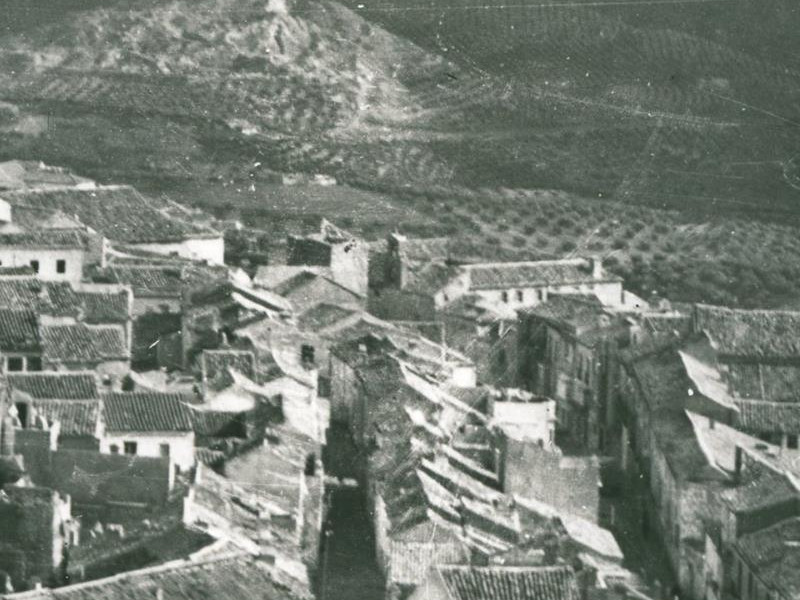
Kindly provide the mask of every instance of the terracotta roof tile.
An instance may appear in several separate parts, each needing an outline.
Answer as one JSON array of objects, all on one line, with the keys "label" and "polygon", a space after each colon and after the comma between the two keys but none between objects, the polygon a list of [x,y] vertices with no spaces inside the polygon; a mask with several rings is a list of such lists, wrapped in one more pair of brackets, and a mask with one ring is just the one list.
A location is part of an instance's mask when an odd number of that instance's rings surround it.
[{"label": "terracotta roof tile", "polygon": [[39,230],[14,233],[0,233],[0,247],[6,246],[18,248],[51,249],[88,249],[88,236],[85,232],[74,230]]},{"label": "terracotta roof tile", "polygon": [[123,360],[128,358],[129,354],[125,343],[123,330],[117,326],[94,326],[90,327],[82,323],[76,323],[67,325],[49,325],[41,327],[43,356],[45,360],[53,363],[100,362],[111,360]]},{"label": "terracotta roof tile", "polygon": [[500,263],[471,265],[465,268],[470,272],[470,289],[499,289],[554,284],[569,284],[599,281],[618,281],[618,278],[606,277],[599,279],[595,279],[587,262],[582,260],[565,260],[561,261],[544,261],[517,263]]},{"label": "terracotta roof tile", "polygon": [[735,403],[739,410],[737,426],[747,431],[758,433],[775,433],[800,434],[800,403],[780,402],[773,402],[757,400],[750,400],[736,399]]},{"label": "terracotta roof tile", "polygon": [[449,565],[436,567],[451,599],[459,600],[578,600],[579,592],[574,572],[568,566],[534,567],[483,567]]},{"label": "terracotta roof tile", "polygon": [[206,237],[219,234],[191,223],[172,218],[165,213],[165,206],[158,200],[147,198],[129,186],[100,186],[93,188],[66,188],[6,193],[1,197],[12,205],[12,216],[14,205],[45,209],[75,216],[84,224],[111,240],[124,243],[156,243],[179,242],[194,237]]},{"label": "terracotta roof tile", "polygon": [[745,310],[703,305],[696,305],[694,313],[695,323],[695,331],[706,331],[710,337],[717,345],[721,354],[750,357],[773,358],[800,358],[800,312],[760,310]]},{"label": "terracotta roof tile", "polygon": [[29,372],[27,373],[8,373],[6,378],[11,388],[24,392],[36,399],[82,400],[99,398],[96,380],[93,373],[70,372]]},{"label": "terracotta roof tile", "polygon": [[762,581],[768,582],[770,588],[777,591],[782,597],[795,598],[800,594],[800,516],[780,522],[760,531],[744,535],[736,542],[736,550],[745,560],[748,565]]},{"label": "terracotta roof tile", "polygon": [[37,413],[44,416],[51,427],[56,421],[60,423],[60,435],[93,436],[96,431],[96,427],[100,411],[100,402],[96,400],[35,400],[32,404]]},{"label": "terracotta roof tile", "polygon": [[22,600],[151,600],[162,597],[171,600],[239,600],[245,598],[258,598],[262,600],[292,600],[300,598],[309,599],[311,595],[306,585],[299,583],[255,555],[237,552],[194,561],[176,561],[153,567],[124,573],[107,578],[51,589],[44,589],[8,595],[3,598]]},{"label": "terracotta roof tile", "polygon": [[5,308],[0,310],[0,350],[8,352],[15,352],[38,351],[41,345],[39,335],[37,314],[32,310],[17,310]]},{"label": "terracotta roof tile", "polygon": [[148,391],[144,392],[112,393],[103,400],[103,417],[107,431],[118,432],[163,432],[170,431],[189,432],[193,430],[191,410],[183,401],[182,395]]}]

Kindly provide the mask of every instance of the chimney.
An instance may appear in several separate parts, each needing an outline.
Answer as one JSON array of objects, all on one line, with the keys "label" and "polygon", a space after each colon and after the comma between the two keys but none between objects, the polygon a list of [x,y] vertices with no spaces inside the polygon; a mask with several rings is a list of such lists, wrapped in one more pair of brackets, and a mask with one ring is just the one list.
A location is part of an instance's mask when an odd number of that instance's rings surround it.
[{"label": "chimney", "polygon": [[594,256],[589,259],[593,279],[601,279],[603,276],[603,271],[602,258],[598,256]]}]

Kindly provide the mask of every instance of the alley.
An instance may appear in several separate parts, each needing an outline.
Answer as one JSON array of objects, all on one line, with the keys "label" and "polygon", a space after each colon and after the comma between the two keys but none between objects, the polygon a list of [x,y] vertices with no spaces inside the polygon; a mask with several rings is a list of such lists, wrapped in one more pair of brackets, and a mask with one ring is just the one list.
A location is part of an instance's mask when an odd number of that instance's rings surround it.
[{"label": "alley", "polygon": [[[321,555],[318,599],[323,600],[381,600],[384,596],[384,581],[376,559],[371,517],[367,508],[364,490],[359,487],[331,488],[328,494],[329,509],[324,529]],[[334,477],[351,477],[356,473],[353,467],[355,452],[350,443],[346,429],[334,427],[329,431],[328,444],[325,453],[326,471]]]}]

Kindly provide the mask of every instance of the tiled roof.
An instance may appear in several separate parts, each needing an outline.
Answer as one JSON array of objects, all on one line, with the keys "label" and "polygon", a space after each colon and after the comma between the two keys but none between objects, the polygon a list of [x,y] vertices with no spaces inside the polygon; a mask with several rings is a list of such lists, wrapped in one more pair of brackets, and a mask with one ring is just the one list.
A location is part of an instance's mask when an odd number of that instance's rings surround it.
[{"label": "tiled roof", "polygon": [[203,375],[206,380],[213,380],[221,376],[228,384],[230,379],[227,369],[232,369],[242,374],[251,379],[254,379],[256,370],[256,363],[254,353],[249,351],[226,349],[218,350],[203,350],[201,359]]},{"label": "tiled roof", "polygon": [[742,481],[734,488],[724,491],[721,496],[724,502],[735,512],[743,512],[761,509],[771,510],[775,505],[795,501],[800,505],[800,492],[786,475],[765,466],[747,468]]},{"label": "tiled roof", "polygon": [[471,265],[463,268],[470,272],[470,289],[498,289],[530,287],[541,285],[552,285],[582,283],[586,282],[619,280],[611,277],[604,277],[600,279],[593,278],[591,269],[585,260],[571,260],[559,261],[545,261],[518,263],[499,263]]},{"label": "tiled roof", "polygon": [[128,318],[128,296],[126,291],[112,292],[102,290],[96,291],[76,291],[69,282],[47,282],[32,277],[28,278],[0,278],[0,308],[18,308],[22,306],[34,307],[38,313],[54,316],[62,316],[83,317],[88,323],[122,323]]},{"label": "tiled roof", "polygon": [[800,403],[780,402],[773,402],[757,400],[750,400],[736,399],[735,403],[739,410],[738,426],[745,430],[757,433],[773,433],[800,434]]},{"label": "tiled roof", "polygon": [[67,215],[74,215],[84,224],[111,240],[124,243],[160,243],[179,242],[190,238],[216,236],[220,234],[194,224],[169,217],[164,211],[165,207],[156,200],[144,197],[133,188],[126,186],[100,186],[95,188],[68,188],[7,193],[1,196],[13,206],[18,205],[60,211]]},{"label": "tiled roof", "polygon": [[736,543],[736,549],[756,575],[772,589],[777,591],[782,597],[793,598],[800,596],[800,516],[780,522],[762,530],[742,536]]},{"label": "tiled roof", "polygon": [[438,262],[430,262],[413,271],[409,280],[404,288],[405,291],[421,293],[435,293],[443,287],[460,272],[457,267]]},{"label": "tiled roof", "polygon": [[31,266],[2,266],[0,269],[0,278],[9,277],[35,277],[35,272]]},{"label": "tiled roof", "polygon": [[128,572],[110,577],[52,589],[47,588],[3,596],[14,600],[153,600],[159,598],[166,600],[239,600],[243,599],[280,600],[310,599],[311,595],[306,586],[297,582],[259,557],[248,553],[235,552],[195,561],[187,560],[175,561],[154,567]]},{"label": "tiled roof", "polygon": [[455,565],[437,566],[437,571],[452,600],[578,600],[580,596],[574,572],[567,566],[507,567],[494,566],[484,567]]},{"label": "tiled roof", "polygon": [[60,435],[89,436],[94,435],[100,410],[100,402],[96,400],[36,400],[32,403],[36,412],[46,417],[51,427],[57,420],[60,424]]},{"label": "tiled roof", "polygon": [[198,435],[213,437],[245,437],[245,422],[243,413],[202,410],[190,407],[194,432]]},{"label": "tiled roof", "polygon": [[706,331],[712,340],[716,343],[721,354],[758,358],[800,358],[800,312],[760,310],[745,310],[703,305],[696,305],[694,313],[694,331]]},{"label": "tiled roof", "polygon": [[0,350],[10,352],[38,351],[40,347],[37,314],[32,310],[18,310],[3,308],[0,312]]},{"label": "tiled roof", "polygon": [[83,400],[99,398],[96,380],[93,373],[83,372],[29,372],[27,373],[7,373],[6,378],[11,388],[22,391],[37,399]]},{"label": "tiled roof", "polygon": [[59,186],[76,185],[90,180],[75,175],[65,168],[46,165],[35,161],[12,160],[0,163],[0,188],[14,189],[33,188],[48,186]]},{"label": "tiled roof", "polygon": [[358,312],[354,309],[340,306],[335,304],[322,303],[316,305],[299,315],[297,319],[297,325],[302,330],[308,330],[317,331],[322,330],[343,320]]},{"label": "tiled roof", "polygon": [[135,296],[155,294],[169,296],[180,296],[182,285],[182,276],[181,269],[174,266],[125,265],[113,264],[103,271],[103,273],[94,279],[107,279],[111,282],[132,286]]},{"label": "tiled roof", "polygon": [[47,325],[41,327],[43,356],[46,361],[70,363],[83,362],[101,362],[109,360],[125,360],[129,355],[125,342],[123,330],[117,326],[96,326],[90,327],[82,323],[76,323],[67,325]]},{"label": "tiled roof", "polygon": [[86,233],[74,230],[40,230],[15,233],[0,233],[0,247],[5,246],[18,248],[75,249],[86,249],[88,244],[88,237]]},{"label": "tiled roof", "polygon": [[[323,283],[330,287],[334,287],[349,294],[356,300],[359,296],[355,293],[342,286],[330,278],[315,272],[305,270],[294,275],[272,287],[270,290],[279,295],[290,299],[294,296],[301,295],[305,295],[304,300],[308,295],[308,287],[318,282]],[[319,297],[317,301],[324,301],[326,297]]]},{"label": "tiled roof", "polygon": [[90,324],[125,323],[130,317],[130,294],[124,290],[117,292],[80,292],[78,295],[83,306],[84,312],[83,318],[85,322]]},{"label": "tiled roof", "polygon": [[148,391],[146,392],[111,393],[103,400],[103,416],[107,432],[189,432],[193,430],[191,410],[182,400],[182,395]]}]

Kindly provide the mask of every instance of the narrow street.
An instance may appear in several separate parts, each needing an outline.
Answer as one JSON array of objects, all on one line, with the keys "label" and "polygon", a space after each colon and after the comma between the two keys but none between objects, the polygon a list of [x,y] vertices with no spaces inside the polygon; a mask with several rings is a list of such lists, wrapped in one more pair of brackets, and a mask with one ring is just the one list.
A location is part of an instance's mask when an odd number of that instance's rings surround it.
[{"label": "narrow street", "polygon": [[[328,490],[329,509],[323,533],[324,537],[321,548],[318,596],[319,600],[381,600],[384,596],[384,580],[376,559],[372,519],[367,509],[364,489],[352,487],[341,487]],[[333,426],[329,432],[324,458],[326,471],[331,476],[341,478],[352,478],[355,474],[354,463],[355,452],[346,429]]]}]

